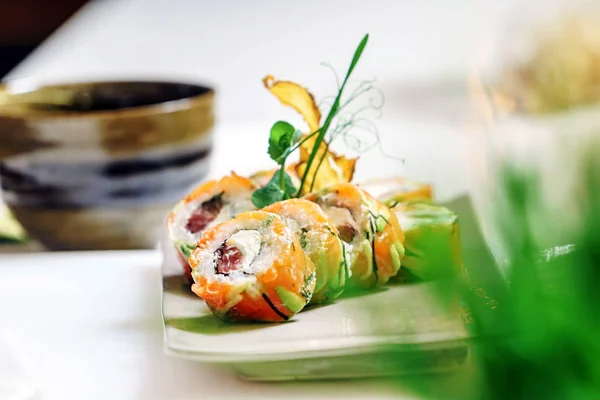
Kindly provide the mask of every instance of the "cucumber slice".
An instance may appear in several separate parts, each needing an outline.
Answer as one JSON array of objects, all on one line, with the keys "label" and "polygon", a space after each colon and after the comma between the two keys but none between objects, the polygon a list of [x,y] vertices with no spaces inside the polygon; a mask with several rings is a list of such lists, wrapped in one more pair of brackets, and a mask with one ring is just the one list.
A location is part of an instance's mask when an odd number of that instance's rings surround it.
[{"label": "cucumber slice", "polygon": [[276,288],[276,292],[281,300],[285,305],[288,309],[294,313],[296,313],[302,310],[306,304],[305,298],[294,293],[283,287],[279,286]]},{"label": "cucumber slice", "polygon": [[396,270],[400,269],[401,263],[401,257],[400,253],[395,245],[392,245],[390,251],[393,265]]},{"label": "cucumber slice", "polygon": [[383,232],[384,229],[388,222],[387,221],[384,216],[379,215],[376,220],[376,225],[377,231],[378,233]]},{"label": "cucumber slice", "polygon": [[196,246],[195,245],[191,245],[181,242],[178,244],[178,248],[182,254],[186,259],[190,257],[191,253],[194,251]]}]

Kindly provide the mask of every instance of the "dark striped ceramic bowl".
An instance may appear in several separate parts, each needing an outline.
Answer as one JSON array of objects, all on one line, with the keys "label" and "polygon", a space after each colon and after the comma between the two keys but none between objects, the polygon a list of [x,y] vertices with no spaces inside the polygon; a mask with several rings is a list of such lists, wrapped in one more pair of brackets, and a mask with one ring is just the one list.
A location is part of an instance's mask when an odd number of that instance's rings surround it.
[{"label": "dark striped ceramic bowl", "polygon": [[154,247],[167,211],[207,174],[211,150],[211,133],[214,122],[213,106],[214,90],[199,85],[164,82],[104,82],[46,86],[32,88],[24,87],[22,82],[12,82],[0,88],[0,183],[3,199],[30,235],[51,249],[125,249]]}]

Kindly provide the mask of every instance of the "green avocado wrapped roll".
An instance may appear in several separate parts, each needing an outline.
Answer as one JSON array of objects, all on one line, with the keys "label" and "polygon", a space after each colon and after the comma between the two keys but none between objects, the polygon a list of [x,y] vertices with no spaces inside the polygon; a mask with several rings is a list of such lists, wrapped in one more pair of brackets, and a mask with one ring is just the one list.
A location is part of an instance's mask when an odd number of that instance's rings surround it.
[{"label": "green avocado wrapped roll", "polygon": [[404,237],[402,230],[396,218],[389,208],[355,185],[347,183],[339,183],[305,196],[305,198],[318,204],[336,228],[346,248],[347,260],[350,265],[351,275],[349,281],[350,286],[367,289],[382,285],[398,273],[404,253],[403,243]]},{"label": "green avocado wrapped roll", "polygon": [[392,210],[396,216],[405,235],[405,255],[402,261],[403,273],[398,275],[398,279],[405,279],[411,276],[423,280],[429,280],[451,276],[461,272],[463,268],[460,235],[459,221],[457,216],[450,210],[444,207],[424,203],[402,204],[395,205]]},{"label": "green avocado wrapped roll", "polygon": [[371,180],[362,184],[357,185],[362,189],[386,205],[392,208],[395,204],[402,203],[418,203],[423,202],[428,203],[432,203],[434,198],[433,187],[429,184],[414,181],[399,177],[387,178]]},{"label": "green avocado wrapped roll", "polygon": [[262,209],[262,211],[276,214],[283,218],[286,223],[297,237],[304,251],[313,263],[316,270],[316,285],[310,303],[317,304],[328,302],[342,295],[349,272],[344,251],[344,246],[340,238],[337,229],[317,204],[304,199],[289,199],[272,204]]}]

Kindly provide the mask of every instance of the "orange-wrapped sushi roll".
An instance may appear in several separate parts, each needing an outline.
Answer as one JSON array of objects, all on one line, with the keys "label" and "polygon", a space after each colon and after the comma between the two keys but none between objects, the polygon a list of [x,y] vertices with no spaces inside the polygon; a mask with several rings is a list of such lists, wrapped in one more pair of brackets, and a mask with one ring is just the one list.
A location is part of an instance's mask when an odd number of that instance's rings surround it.
[{"label": "orange-wrapped sushi roll", "polygon": [[434,198],[432,186],[428,184],[414,181],[399,177],[394,178],[389,178],[372,180],[358,186],[388,206],[391,207],[398,203],[411,202],[432,202]]},{"label": "orange-wrapped sushi roll", "polygon": [[194,283],[192,287],[193,292],[203,299],[214,314],[221,319],[232,321],[256,321],[275,322],[288,320],[301,310],[310,301],[315,285],[315,266],[305,254],[298,239],[280,217],[274,214],[261,211],[252,211],[240,214],[236,218],[207,229],[202,235],[195,249],[189,257]]},{"label": "orange-wrapped sushi roll", "polygon": [[256,189],[256,184],[251,180],[233,173],[218,180],[212,180],[200,185],[174,207],[167,219],[167,225],[171,239],[180,254],[187,272],[190,273],[187,260],[204,230],[219,223],[234,218],[237,214],[256,209],[251,201],[252,194]]},{"label": "orange-wrapped sushi roll", "polygon": [[340,237],[347,245],[347,258],[351,267],[351,273],[350,282],[364,288],[368,288],[382,285],[398,273],[401,265],[401,259],[404,255],[404,236],[395,215],[383,204],[355,185],[347,183],[339,183],[305,197],[318,204],[329,217],[338,230]]},{"label": "orange-wrapped sushi roll", "polygon": [[304,251],[314,264],[316,271],[316,286],[310,304],[317,304],[330,301],[338,297],[343,292],[346,280],[349,273],[343,245],[339,237],[337,229],[318,205],[305,199],[291,199],[275,203],[262,209],[262,211],[273,213],[282,217],[298,239]]}]

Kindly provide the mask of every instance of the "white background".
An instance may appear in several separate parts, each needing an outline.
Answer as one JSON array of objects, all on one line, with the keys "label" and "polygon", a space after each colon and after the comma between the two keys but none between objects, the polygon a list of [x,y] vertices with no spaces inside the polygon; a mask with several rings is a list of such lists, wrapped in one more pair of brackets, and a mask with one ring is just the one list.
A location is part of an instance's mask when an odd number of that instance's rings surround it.
[{"label": "white background", "polygon": [[403,111],[394,104],[403,87],[417,83],[462,78],[476,60],[491,44],[493,34],[505,24],[516,1],[472,0],[432,0],[420,1],[398,0],[333,0],[323,1],[229,0],[217,1],[195,0],[115,0],[93,2],[10,76],[57,80],[158,77],[205,82],[217,88],[220,120],[226,122],[270,121],[281,117],[282,111],[262,87],[262,78],[269,73],[279,78],[297,81],[312,89],[318,99],[334,92],[333,77],[320,63],[329,61],[343,76],[357,44],[365,33],[370,33],[371,40],[355,74],[355,78],[377,78],[388,99],[386,114],[392,116]]}]

